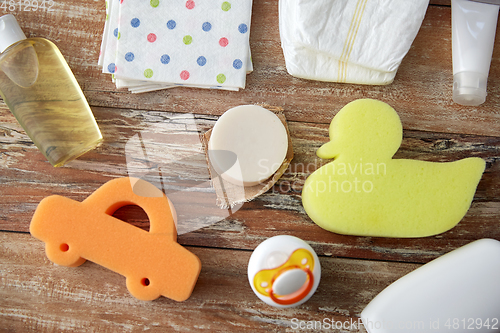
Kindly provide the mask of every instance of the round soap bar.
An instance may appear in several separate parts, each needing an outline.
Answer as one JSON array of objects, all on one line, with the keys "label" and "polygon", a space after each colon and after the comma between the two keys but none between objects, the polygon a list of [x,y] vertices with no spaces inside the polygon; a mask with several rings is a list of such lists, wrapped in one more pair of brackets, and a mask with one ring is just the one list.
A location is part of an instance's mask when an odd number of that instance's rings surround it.
[{"label": "round soap bar", "polygon": [[228,110],[219,118],[213,128],[209,142],[209,158],[212,165],[219,175],[225,180],[238,185],[251,186],[257,185],[268,178],[276,172],[283,162],[286,156],[288,148],[288,135],[285,127],[279,118],[272,112],[262,107],[254,105],[243,105]]}]

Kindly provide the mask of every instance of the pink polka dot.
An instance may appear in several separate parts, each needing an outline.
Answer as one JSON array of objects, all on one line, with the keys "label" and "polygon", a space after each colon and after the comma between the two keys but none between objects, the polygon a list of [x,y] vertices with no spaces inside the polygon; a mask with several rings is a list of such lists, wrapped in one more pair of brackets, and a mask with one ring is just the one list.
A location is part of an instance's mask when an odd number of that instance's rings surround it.
[{"label": "pink polka dot", "polygon": [[149,35],[148,33],[147,40],[152,43],[156,41],[157,37],[154,33],[150,33]]},{"label": "pink polka dot", "polygon": [[190,75],[191,74],[187,71],[185,70],[181,72],[180,75],[180,76],[182,80],[186,80],[189,79]]},{"label": "pink polka dot", "polygon": [[192,0],[188,0],[186,3],[186,8],[189,9],[193,9],[195,6],[195,2]]},{"label": "pink polka dot", "polygon": [[223,47],[226,47],[227,46],[229,42],[227,38],[223,37],[219,40],[219,45]]}]

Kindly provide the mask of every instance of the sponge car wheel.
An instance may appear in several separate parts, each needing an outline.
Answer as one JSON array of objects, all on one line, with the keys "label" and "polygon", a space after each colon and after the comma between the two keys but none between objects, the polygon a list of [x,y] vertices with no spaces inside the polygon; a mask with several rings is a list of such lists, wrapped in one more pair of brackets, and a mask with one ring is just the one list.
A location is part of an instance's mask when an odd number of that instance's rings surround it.
[{"label": "sponge car wheel", "polygon": [[46,245],[46,254],[49,259],[53,262],[58,265],[64,266],[75,267],[80,265],[84,263],[87,259],[82,258],[79,253],[68,244],[64,242],[55,243],[47,242]]},{"label": "sponge car wheel", "polygon": [[126,280],[126,284],[127,288],[132,295],[138,299],[146,301],[154,300],[160,296],[160,292],[158,290],[154,285],[148,278],[144,277],[137,277],[127,276]]}]

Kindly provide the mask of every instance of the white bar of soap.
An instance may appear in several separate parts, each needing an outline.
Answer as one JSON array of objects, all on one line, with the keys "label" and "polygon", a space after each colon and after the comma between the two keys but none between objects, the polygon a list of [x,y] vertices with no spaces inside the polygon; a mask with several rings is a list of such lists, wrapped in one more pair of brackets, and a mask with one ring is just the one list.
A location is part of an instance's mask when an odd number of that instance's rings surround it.
[{"label": "white bar of soap", "polygon": [[390,333],[413,332],[420,333],[457,332],[498,332],[500,328],[500,242],[493,239],[482,239],[473,242],[444,255],[426,264],[391,284],[372,300],[360,314],[365,328],[370,333]]},{"label": "white bar of soap", "polygon": [[213,127],[209,143],[209,159],[215,170],[225,180],[238,185],[249,186],[254,186],[266,180],[276,172],[283,162],[286,156],[288,148],[288,135],[285,127],[279,118],[272,112],[262,107],[254,105],[243,105],[228,110],[221,116]]}]

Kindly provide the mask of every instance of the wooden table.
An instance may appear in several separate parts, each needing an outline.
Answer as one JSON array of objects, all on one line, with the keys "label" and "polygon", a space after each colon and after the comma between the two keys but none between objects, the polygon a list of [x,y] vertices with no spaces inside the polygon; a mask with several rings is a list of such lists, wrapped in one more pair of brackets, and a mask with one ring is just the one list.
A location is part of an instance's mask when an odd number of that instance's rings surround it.
[{"label": "wooden table", "polygon": [[[97,65],[105,12],[104,0],[55,0],[54,11],[14,12],[27,36],[43,36],[55,42],[69,63],[91,106],[104,138],[102,146],[64,167],[54,169],[38,151],[2,101],[0,109],[0,331],[29,332],[69,331],[84,332],[186,331],[292,331],[299,321],[357,322],[363,307],[389,284],[427,262],[474,240],[487,237],[500,240],[500,47],[495,47],[489,78],[487,102],[478,107],[465,107],[452,103],[451,26],[450,0],[432,1],[420,31],[399,69],[395,81],[387,86],[368,86],[310,81],[295,78],[287,74],[278,35],[278,0],[254,0],[250,42],[255,70],[247,78],[247,88],[239,92],[179,88],[143,94],[133,94],[115,88],[108,75],[102,74]],[[241,104],[265,104],[282,107],[288,120],[295,156],[290,166],[277,184],[268,192],[243,206],[233,214],[212,225],[179,236],[178,241],[201,258],[202,271],[193,293],[187,301],[179,303],[163,297],[151,302],[138,301],[128,293],[123,277],[91,262],[76,268],[56,266],[46,258],[43,244],[28,234],[30,220],[39,202],[48,195],[57,194],[81,201],[108,180],[128,175],[125,146],[133,136],[150,127],[167,122],[172,118],[184,114],[194,114],[201,130],[208,130],[225,110]],[[352,100],[365,97],[378,99],[388,103],[398,111],[404,127],[404,140],[396,157],[434,161],[450,161],[472,156],[484,158],[487,166],[468,213],[454,229],[434,237],[407,239],[344,236],[324,231],[309,219],[301,205],[300,188],[311,171],[300,167],[315,162],[315,150],[328,139],[328,124],[339,109]],[[280,234],[294,235],[308,241],[320,257],[323,275],[318,290],[310,300],[301,306],[284,310],[271,307],[260,301],[250,289],[246,273],[248,261],[253,249],[265,239]],[[143,228],[148,228],[147,219],[139,209],[126,208],[114,215]],[[364,327],[349,327],[354,332],[364,332]],[[0,8],[1,15],[9,12]]]}]

